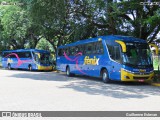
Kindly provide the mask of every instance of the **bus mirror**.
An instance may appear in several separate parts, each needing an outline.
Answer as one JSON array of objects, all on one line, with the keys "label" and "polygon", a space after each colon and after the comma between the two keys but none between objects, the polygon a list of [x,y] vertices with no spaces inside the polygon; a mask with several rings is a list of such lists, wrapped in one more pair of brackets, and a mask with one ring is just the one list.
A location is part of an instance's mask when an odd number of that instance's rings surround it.
[{"label": "bus mirror", "polygon": [[126,52],[126,44],[122,41],[117,40],[114,42],[116,42],[120,44],[122,48],[122,52]]},{"label": "bus mirror", "polygon": [[158,46],[152,43],[149,43],[149,45],[155,48],[156,54],[157,56],[158,54]]}]

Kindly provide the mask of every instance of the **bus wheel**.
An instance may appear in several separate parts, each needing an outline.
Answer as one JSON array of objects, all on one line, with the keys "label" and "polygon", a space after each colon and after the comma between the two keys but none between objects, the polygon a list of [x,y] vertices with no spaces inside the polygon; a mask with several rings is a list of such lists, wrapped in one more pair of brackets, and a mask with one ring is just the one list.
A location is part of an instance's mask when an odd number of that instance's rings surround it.
[{"label": "bus wheel", "polygon": [[68,66],[66,69],[66,74],[67,76],[71,76],[70,72],[70,68]]},{"label": "bus wheel", "polygon": [[69,77],[73,76],[72,75],[70,72],[70,68],[71,67],[67,66],[66,71],[66,75]]},{"label": "bus wheel", "polygon": [[29,72],[30,71],[32,71],[32,66],[30,64],[28,67]]},{"label": "bus wheel", "polygon": [[108,75],[108,73],[106,69],[103,70],[101,76],[102,74],[102,79],[104,83],[109,83],[110,81]]},{"label": "bus wheel", "polygon": [[8,70],[11,70],[11,66],[12,65],[8,64]]}]

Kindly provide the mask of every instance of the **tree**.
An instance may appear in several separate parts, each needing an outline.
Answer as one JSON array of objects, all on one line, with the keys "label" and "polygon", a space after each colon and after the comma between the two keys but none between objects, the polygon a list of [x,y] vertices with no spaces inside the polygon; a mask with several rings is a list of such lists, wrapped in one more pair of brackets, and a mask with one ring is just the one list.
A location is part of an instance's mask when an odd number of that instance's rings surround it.
[{"label": "tree", "polygon": [[148,6],[146,5],[144,6],[140,4],[141,0],[136,0],[138,1],[132,0],[90,0],[88,1],[76,0],[73,2],[74,10],[74,14],[77,21],[82,22],[82,18],[83,19],[83,23],[87,25],[89,29],[86,33],[86,37],[90,37],[89,36],[93,37],[99,35],[113,34],[116,35],[118,34],[123,35],[129,35],[140,38],[145,39],[151,42],[153,41],[160,30],[160,14],[159,9],[160,9],[158,5],[152,6]]},{"label": "tree", "polygon": [[3,38],[5,39],[5,43],[6,41],[13,49],[24,48],[24,44],[26,43],[26,37],[27,31],[30,26],[30,24],[31,24],[29,19],[28,18],[26,11],[22,10],[19,6],[10,6],[5,8],[3,7],[0,9],[4,10],[3,15],[1,21],[2,27],[3,25],[3,30],[2,35],[3,33]]},{"label": "tree", "polygon": [[69,21],[70,23],[69,17],[70,13],[69,8],[69,0],[33,0],[35,1],[31,1],[29,9],[30,13],[31,18],[32,16],[33,23],[38,29],[39,36],[43,37],[52,44],[55,52],[56,52],[57,46],[66,43],[69,37],[73,32],[70,28]]},{"label": "tree", "polygon": [[[133,35],[133,36],[147,40],[150,42],[152,42],[156,37],[156,36],[160,30],[160,9],[158,5],[148,6],[150,5],[142,5],[140,4],[141,0],[133,1],[135,0],[128,0],[124,2],[122,1],[119,3],[117,3],[118,11],[121,11],[116,13],[116,14],[119,18],[124,20],[123,25],[124,29],[126,25],[127,28],[129,24],[130,27],[131,28],[126,31],[129,32]],[[127,24],[125,24],[126,22]]]}]

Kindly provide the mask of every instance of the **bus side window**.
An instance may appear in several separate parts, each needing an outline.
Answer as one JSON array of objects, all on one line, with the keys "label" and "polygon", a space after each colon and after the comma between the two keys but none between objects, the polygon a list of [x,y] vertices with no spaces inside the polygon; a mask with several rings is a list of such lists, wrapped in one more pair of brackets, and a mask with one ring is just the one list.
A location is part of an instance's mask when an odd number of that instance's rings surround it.
[{"label": "bus side window", "polygon": [[31,53],[30,52],[26,52],[25,54],[25,58],[32,58],[31,55]]},{"label": "bus side window", "polygon": [[[4,57],[6,57],[8,55],[12,53],[10,52],[5,52],[1,55]],[[10,56],[8,56],[8,57],[9,57]]]},{"label": "bus side window", "polygon": [[84,45],[80,45],[76,46],[78,47],[78,52],[77,53],[79,53],[79,52],[83,54],[81,55],[84,55]]},{"label": "bus side window", "polygon": [[115,58],[116,61],[121,62],[120,51],[119,46],[114,46]]},{"label": "bus side window", "polygon": [[69,57],[70,53],[70,47],[68,47],[67,50],[67,54]]},{"label": "bus side window", "polygon": [[64,51],[66,55],[69,56],[69,48],[65,48],[63,52],[64,54]]},{"label": "bus side window", "polygon": [[103,50],[104,52],[103,47],[103,46],[101,41],[99,41],[98,43],[97,41],[96,48],[96,53],[99,54],[103,54]]},{"label": "bus side window", "polygon": [[75,53],[76,55],[79,51],[79,46],[75,46]]},{"label": "bus side window", "polygon": [[18,52],[17,54],[19,57],[20,58],[26,58],[26,52]]},{"label": "bus side window", "polygon": [[121,62],[120,51],[119,46],[115,46],[107,45],[110,57],[112,59],[116,61]]},{"label": "bus side window", "polygon": [[87,51],[87,44],[84,44],[83,49],[83,55],[86,55]]},{"label": "bus side window", "polygon": [[16,56],[14,55],[10,55],[9,58],[16,58]]},{"label": "bus side window", "polygon": [[92,49],[94,55],[95,54],[97,53],[96,47],[97,49],[97,42],[94,42],[93,45],[93,51]]},{"label": "bus side window", "polygon": [[107,45],[108,51],[110,58],[114,59],[114,51],[112,50],[114,50],[113,46],[109,45]]},{"label": "bus side window", "polygon": [[73,56],[75,55],[75,47],[71,47],[70,51],[72,52],[70,53],[72,57]]},{"label": "bus side window", "polygon": [[58,56],[63,56],[63,49],[58,49]]},{"label": "bus side window", "polygon": [[5,54],[3,51],[2,56],[2,57],[6,57],[7,55],[6,51]]},{"label": "bus side window", "polygon": [[87,48],[86,53],[88,55],[92,54],[92,44],[90,43],[91,44],[87,44]]}]

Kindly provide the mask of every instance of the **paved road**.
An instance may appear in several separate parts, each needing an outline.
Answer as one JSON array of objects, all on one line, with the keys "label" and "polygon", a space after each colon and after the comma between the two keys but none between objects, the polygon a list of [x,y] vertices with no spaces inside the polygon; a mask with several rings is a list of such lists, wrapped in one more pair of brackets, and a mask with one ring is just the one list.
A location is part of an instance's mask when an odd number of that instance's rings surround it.
[{"label": "paved road", "polygon": [[133,110],[137,111],[146,110],[146,111],[159,110],[160,112],[160,88],[144,84],[115,83],[108,84],[104,84],[101,80],[94,78],[78,76],[76,77],[66,77],[63,73],[47,72],[34,72],[11,70],[12,71],[4,70],[0,70],[0,111],[5,111],[9,110],[10,111],[14,110],[19,111],[42,111],[63,111],[67,110],[74,111],[86,110],[93,111],[124,111],[133,111]]}]

